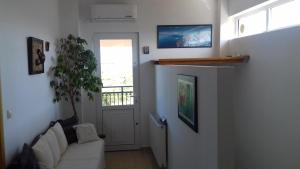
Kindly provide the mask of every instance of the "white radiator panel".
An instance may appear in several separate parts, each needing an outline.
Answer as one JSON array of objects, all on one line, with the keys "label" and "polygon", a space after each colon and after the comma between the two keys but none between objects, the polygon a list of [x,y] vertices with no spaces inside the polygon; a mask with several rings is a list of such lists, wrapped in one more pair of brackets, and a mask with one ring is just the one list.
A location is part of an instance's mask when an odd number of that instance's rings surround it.
[{"label": "white radiator panel", "polygon": [[150,145],[153,153],[158,164],[160,168],[166,168],[167,166],[167,125],[161,121],[159,117],[155,114],[151,113],[153,114],[150,114],[150,120],[149,124],[150,132]]}]

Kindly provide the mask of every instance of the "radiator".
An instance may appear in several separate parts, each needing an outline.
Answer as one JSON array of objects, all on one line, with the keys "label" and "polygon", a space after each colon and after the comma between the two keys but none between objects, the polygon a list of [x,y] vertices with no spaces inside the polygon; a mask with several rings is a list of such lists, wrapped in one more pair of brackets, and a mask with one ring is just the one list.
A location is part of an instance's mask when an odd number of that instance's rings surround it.
[{"label": "radiator", "polygon": [[156,113],[151,113],[150,116],[149,128],[150,132],[150,144],[151,148],[156,160],[159,167],[162,168],[167,168],[167,151],[168,153],[167,146],[167,124],[166,120],[161,119]]}]

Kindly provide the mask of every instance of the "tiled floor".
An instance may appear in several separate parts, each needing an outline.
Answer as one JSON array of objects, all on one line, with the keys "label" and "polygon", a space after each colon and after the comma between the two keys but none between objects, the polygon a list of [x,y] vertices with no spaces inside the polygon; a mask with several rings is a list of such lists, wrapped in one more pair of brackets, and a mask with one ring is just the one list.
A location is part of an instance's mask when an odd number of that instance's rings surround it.
[{"label": "tiled floor", "polygon": [[158,169],[158,166],[157,166],[154,158],[151,151],[148,149],[141,149],[143,150],[132,151],[128,151],[110,152],[106,152],[106,169]]}]

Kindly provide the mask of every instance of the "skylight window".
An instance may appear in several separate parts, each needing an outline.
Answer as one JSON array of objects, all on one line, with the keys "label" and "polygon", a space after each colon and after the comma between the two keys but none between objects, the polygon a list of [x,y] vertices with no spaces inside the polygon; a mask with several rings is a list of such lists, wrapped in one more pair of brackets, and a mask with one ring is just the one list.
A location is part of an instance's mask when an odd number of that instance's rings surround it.
[{"label": "skylight window", "polygon": [[246,36],[262,33],[268,31],[285,28],[293,26],[300,25],[300,19],[299,15],[300,5],[300,0],[279,0],[268,4],[262,7],[257,8],[256,7],[254,11],[248,10],[249,12],[243,14],[235,17],[236,29],[236,33],[237,37],[241,37]]}]

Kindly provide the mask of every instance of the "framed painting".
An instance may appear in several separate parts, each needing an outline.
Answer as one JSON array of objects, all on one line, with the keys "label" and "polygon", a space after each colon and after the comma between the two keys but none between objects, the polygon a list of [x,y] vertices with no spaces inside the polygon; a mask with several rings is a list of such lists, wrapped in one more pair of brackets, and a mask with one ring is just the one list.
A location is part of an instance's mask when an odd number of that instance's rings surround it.
[{"label": "framed painting", "polygon": [[197,133],[198,133],[198,122],[197,101],[197,77],[193,76],[185,75],[177,75],[177,91],[178,111],[178,117],[186,124]]},{"label": "framed painting", "polygon": [[211,24],[207,24],[205,25],[158,25],[157,28],[157,44],[158,48],[211,48],[212,46],[212,26]]},{"label": "framed painting", "polygon": [[37,74],[44,73],[44,64],[45,60],[44,49],[44,41],[36,38],[30,37],[27,39],[28,55],[28,60],[29,74],[32,75]]}]

